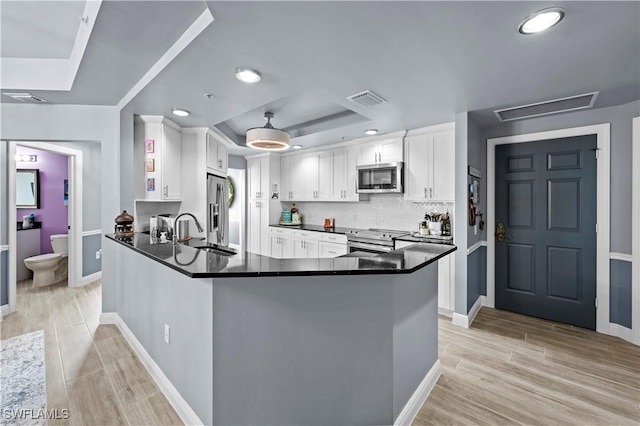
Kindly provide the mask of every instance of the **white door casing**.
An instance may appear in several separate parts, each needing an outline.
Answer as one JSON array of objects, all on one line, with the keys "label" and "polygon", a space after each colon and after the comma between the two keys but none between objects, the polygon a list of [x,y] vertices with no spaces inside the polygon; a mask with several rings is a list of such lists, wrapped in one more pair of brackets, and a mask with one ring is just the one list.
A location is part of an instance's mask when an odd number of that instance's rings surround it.
[{"label": "white door casing", "polygon": [[[610,224],[610,123],[541,132],[488,139],[487,144],[487,225],[488,232],[493,233],[496,225],[495,220],[495,147],[498,145],[531,142],[593,134],[597,135],[597,143],[599,159],[597,165],[597,216],[598,231],[596,239],[596,291],[598,302],[596,313],[596,330],[601,333],[610,334],[609,317],[610,280],[609,276]],[[491,236],[487,237],[487,306],[495,307],[495,239]]]},{"label": "white door casing", "polygon": [[83,190],[82,177],[83,164],[82,151],[44,142],[28,141],[21,142],[9,141],[9,152],[7,162],[9,171],[8,188],[9,255],[8,260],[8,296],[9,312],[14,312],[16,308],[17,297],[16,286],[16,255],[17,231],[16,227],[17,219],[15,186],[16,182],[16,167],[15,154],[17,145],[58,153],[69,157],[69,202],[70,206],[69,215],[69,224],[70,228],[68,234],[69,253],[68,262],[68,282],[70,287],[78,287],[88,283],[83,282],[82,267],[83,262],[82,249],[83,226],[82,215],[82,194]]}]

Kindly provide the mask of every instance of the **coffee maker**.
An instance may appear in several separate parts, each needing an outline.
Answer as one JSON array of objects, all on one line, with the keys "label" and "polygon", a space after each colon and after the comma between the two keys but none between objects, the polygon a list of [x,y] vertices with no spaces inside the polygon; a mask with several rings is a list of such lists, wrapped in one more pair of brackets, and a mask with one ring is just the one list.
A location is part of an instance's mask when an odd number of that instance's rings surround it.
[{"label": "coffee maker", "polygon": [[151,244],[157,244],[171,242],[175,231],[175,217],[169,214],[160,214],[151,216],[150,221],[150,240]]}]

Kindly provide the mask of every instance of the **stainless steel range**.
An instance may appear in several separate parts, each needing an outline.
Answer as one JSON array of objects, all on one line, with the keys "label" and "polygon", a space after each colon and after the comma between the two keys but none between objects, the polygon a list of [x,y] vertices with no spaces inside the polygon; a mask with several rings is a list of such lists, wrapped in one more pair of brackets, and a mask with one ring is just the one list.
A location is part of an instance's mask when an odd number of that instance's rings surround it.
[{"label": "stainless steel range", "polygon": [[404,231],[399,231],[380,229],[370,229],[366,230],[350,230],[346,232],[347,242],[347,248],[348,254],[367,255],[386,253],[394,250],[394,240],[396,238],[410,234],[410,232]]}]

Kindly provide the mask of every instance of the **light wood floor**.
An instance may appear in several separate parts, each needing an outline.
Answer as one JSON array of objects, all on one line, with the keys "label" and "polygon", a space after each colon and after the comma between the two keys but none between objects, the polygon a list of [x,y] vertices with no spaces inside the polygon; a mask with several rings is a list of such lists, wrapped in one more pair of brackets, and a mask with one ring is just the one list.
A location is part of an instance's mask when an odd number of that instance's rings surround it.
[{"label": "light wood floor", "polygon": [[439,357],[443,367],[442,375],[414,421],[414,425],[460,425],[469,424],[506,425],[609,425],[640,424],[640,348],[622,340],[583,329],[487,308],[482,308],[469,330],[452,325],[449,318],[439,318]]},{"label": "light wood floor", "polygon": [[31,280],[18,282],[17,312],[6,317],[0,323],[0,340],[39,330],[44,330],[47,406],[49,410],[57,409],[60,415],[64,409],[69,410],[69,420],[50,421],[49,424],[86,425],[173,425],[182,423],[117,328],[110,325],[99,325],[99,315],[101,311],[101,285],[99,281],[80,288],[70,288],[64,283],[31,290]]},{"label": "light wood floor", "polygon": [[[461,425],[465,424],[512,425],[619,425],[640,423],[640,348],[618,339],[577,328],[483,307],[470,329],[453,326],[447,318],[439,318],[439,355],[443,368],[442,376],[416,418],[414,424]],[[0,338],[4,339],[38,330],[44,330],[48,409],[70,409],[70,419],[49,424],[100,425],[131,424],[147,425],[182,424],[116,327],[98,324],[101,302],[100,281],[78,289],[58,285],[32,290],[30,280],[18,284],[18,311],[0,322]]]}]

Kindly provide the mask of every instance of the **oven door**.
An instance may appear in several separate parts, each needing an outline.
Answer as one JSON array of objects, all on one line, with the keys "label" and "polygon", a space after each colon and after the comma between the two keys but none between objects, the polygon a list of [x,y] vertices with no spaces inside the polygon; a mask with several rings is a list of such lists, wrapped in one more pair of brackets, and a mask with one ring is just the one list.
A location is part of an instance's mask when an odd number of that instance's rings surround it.
[{"label": "oven door", "polygon": [[387,253],[394,250],[393,246],[387,246],[354,241],[348,241],[347,246],[347,253],[362,252],[374,254],[380,254]]}]

